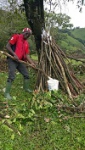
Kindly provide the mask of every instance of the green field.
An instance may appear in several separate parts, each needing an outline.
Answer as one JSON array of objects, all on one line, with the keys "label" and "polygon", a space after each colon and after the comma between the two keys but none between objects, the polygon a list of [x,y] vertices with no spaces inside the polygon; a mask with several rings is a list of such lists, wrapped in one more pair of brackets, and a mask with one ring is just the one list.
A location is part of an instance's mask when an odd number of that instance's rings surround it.
[{"label": "green field", "polygon": [[[16,75],[16,78],[13,84],[11,92],[13,99],[9,101],[4,98],[4,90],[6,82],[7,77],[7,73],[0,73],[0,108],[0,114],[4,114],[9,116],[11,118],[5,119],[7,118],[0,117],[0,150],[85,150],[85,131],[84,133],[85,127],[85,115],[84,113],[80,113],[74,112],[68,110],[68,111],[62,109],[58,109],[57,105],[58,106],[62,106],[60,105],[64,104],[68,106],[73,106],[67,95],[63,94],[64,93],[60,90],[56,92],[44,92],[46,93],[39,92],[41,93],[34,92],[30,94],[31,93],[25,93],[22,88],[22,76],[19,74]],[[30,75],[30,88],[34,90],[36,78],[35,79],[36,74],[33,70],[29,69]],[[77,105],[78,103],[78,106],[81,102],[85,101],[85,95],[81,94],[78,98],[74,99]],[[4,109],[5,104],[4,103],[6,102],[7,107],[5,108]]]}]

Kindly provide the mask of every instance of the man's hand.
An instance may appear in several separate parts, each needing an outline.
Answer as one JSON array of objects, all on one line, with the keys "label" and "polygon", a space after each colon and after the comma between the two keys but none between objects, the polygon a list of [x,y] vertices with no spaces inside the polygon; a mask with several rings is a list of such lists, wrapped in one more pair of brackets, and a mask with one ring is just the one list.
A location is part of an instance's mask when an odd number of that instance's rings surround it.
[{"label": "man's hand", "polygon": [[20,61],[19,60],[18,56],[14,53],[14,58],[16,61]]},{"label": "man's hand", "polygon": [[36,68],[36,66],[32,61],[31,66],[35,68]]},{"label": "man's hand", "polygon": [[32,67],[36,68],[36,65],[33,61],[29,56],[30,55],[26,55],[27,61],[29,62]]}]

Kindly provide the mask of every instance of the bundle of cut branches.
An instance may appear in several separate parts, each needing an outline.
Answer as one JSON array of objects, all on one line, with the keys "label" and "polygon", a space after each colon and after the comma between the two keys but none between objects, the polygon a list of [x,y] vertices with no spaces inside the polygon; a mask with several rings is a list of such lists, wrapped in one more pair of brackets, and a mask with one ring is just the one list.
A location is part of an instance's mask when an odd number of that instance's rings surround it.
[{"label": "bundle of cut branches", "polygon": [[[83,87],[81,86],[83,86],[80,82],[75,76],[73,70],[70,71],[68,66],[66,62],[68,61],[68,59],[65,54],[56,43],[54,39],[51,40],[53,41],[47,42],[42,40],[41,47],[42,47],[41,50],[41,54],[39,64],[39,68],[43,68],[41,69],[49,76],[58,80],[59,80],[60,86],[59,86],[64,92],[68,94],[70,98],[74,98],[72,97],[75,96],[79,95],[79,94]],[[47,89],[47,82],[46,82],[47,80],[41,71],[38,71],[37,81],[36,86],[38,89],[38,90],[42,90],[43,91]]]}]

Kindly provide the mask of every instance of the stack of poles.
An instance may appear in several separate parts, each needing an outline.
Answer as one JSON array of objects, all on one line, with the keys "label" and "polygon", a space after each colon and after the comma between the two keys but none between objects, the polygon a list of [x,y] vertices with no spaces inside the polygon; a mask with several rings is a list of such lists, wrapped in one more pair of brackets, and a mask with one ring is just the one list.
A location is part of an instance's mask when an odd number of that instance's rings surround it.
[{"label": "stack of poles", "polygon": [[[59,86],[63,91],[69,95],[69,98],[72,98],[78,95],[79,95],[79,94],[82,89],[82,85],[79,80],[78,80],[74,74],[73,70],[70,71],[68,65],[67,66],[66,61],[68,61],[68,60],[65,54],[56,43],[54,39],[53,39],[48,43],[47,43],[42,39],[41,47],[41,51],[40,60],[38,66],[39,64],[38,68],[41,68],[43,72],[45,72],[46,73],[48,77],[54,78],[58,80],[59,80],[60,86]],[[48,90],[47,79],[40,70],[38,70],[37,79],[37,81],[36,86],[37,90],[42,91]]]}]

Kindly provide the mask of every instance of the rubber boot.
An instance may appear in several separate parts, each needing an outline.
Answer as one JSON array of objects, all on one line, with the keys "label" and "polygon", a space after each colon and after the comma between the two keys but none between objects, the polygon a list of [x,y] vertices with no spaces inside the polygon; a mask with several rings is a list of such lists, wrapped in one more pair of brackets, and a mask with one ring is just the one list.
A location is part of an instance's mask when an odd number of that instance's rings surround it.
[{"label": "rubber boot", "polygon": [[31,92],[33,91],[29,89],[29,80],[28,79],[24,79],[23,89],[27,92]]},{"label": "rubber boot", "polygon": [[6,96],[4,97],[10,100],[13,98],[10,96],[10,91],[12,83],[11,82],[7,82],[7,83],[4,96]]}]

